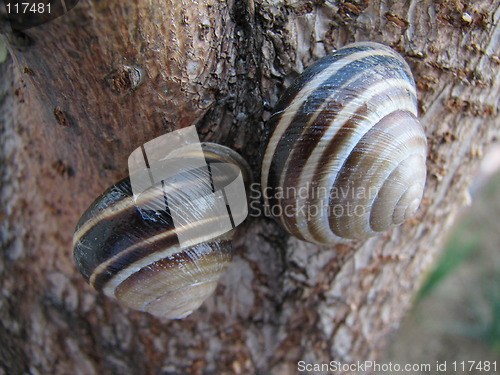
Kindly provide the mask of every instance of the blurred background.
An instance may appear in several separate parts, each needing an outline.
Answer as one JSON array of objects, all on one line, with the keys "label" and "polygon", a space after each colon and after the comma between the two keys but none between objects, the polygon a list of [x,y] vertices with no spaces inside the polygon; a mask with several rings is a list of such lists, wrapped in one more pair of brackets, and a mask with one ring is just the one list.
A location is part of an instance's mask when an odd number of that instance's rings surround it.
[{"label": "blurred background", "polygon": [[[415,300],[413,309],[407,316],[394,340],[386,357],[379,363],[417,364],[447,362],[447,371],[438,374],[500,374],[500,146],[496,145],[486,154],[479,173],[475,178],[470,189],[471,205],[465,208],[450,235],[445,248],[435,263]],[[454,371],[450,364],[455,361],[497,361],[497,371],[478,368],[470,371]],[[436,374],[434,366],[431,372],[415,371],[410,374]]]}]

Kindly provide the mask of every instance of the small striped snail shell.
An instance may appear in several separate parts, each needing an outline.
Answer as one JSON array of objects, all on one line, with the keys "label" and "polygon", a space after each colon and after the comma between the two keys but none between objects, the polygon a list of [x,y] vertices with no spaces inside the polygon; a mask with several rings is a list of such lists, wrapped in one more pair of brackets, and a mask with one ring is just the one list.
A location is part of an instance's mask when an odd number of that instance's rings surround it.
[{"label": "small striped snail shell", "polygon": [[[166,209],[165,203],[165,186],[144,192],[141,205],[137,205],[132,192],[130,178],[127,177],[109,188],[91,204],[78,223],[73,237],[74,257],[78,269],[93,288],[133,309],[144,311],[156,316],[171,319],[181,319],[199,307],[215,290],[218,280],[229,264],[232,253],[231,239],[233,230],[215,238],[208,236],[194,239],[192,246],[180,248],[180,231],[196,231],[196,226],[206,224],[206,218],[184,226],[174,226],[172,212],[190,212],[203,218],[202,210],[206,209],[204,205],[196,205],[188,201],[184,207],[172,207],[171,201]],[[222,165],[232,167],[235,175],[241,173],[246,186],[250,181],[249,167],[241,156],[227,147],[211,143],[202,143],[203,157],[210,167],[207,175],[202,170],[188,171],[181,176],[175,176],[175,183],[170,188],[181,197],[192,187],[209,177],[212,182],[207,188],[207,192],[213,192],[214,186],[224,184],[228,181],[215,181],[215,169]],[[181,157],[193,157],[193,150],[184,152]],[[209,218],[217,225],[217,216]]]},{"label": "small striped snail shell", "polygon": [[335,243],[342,239],[364,239],[402,223],[416,212],[422,198],[426,175],[426,136],[417,118],[416,89],[410,68],[400,55],[390,48],[377,43],[362,42],[352,44],[322,58],[302,73],[283,94],[267,124],[267,142],[262,167],[262,189],[266,207],[281,223],[287,231],[302,240],[322,244]]}]

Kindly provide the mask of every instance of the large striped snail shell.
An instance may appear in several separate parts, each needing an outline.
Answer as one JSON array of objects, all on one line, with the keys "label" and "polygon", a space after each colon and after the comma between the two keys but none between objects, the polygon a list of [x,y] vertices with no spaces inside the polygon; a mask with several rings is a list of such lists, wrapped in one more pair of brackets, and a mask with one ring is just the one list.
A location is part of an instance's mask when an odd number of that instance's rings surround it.
[{"label": "large striped snail shell", "polygon": [[[175,210],[202,216],[205,205],[197,205],[186,202],[184,207],[172,207],[172,203],[165,209],[165,191],[155,189],[147,190],[142,197],[140,207],[134,199],[128,176],[108,189],[94,201],[81,218],[74,233],[74,257],[78,269],[93,288],[133,309],[144,311],[156,316],[171,319],[181,319],[199,307],[214,291],[218,280],[229,264],[232,252],[231,240],[232,231],[214,238],[207,236],[195,239],[192,246],[181,248],[179,239],[182,231],[196,232],[196,226],[206,224],[203,220],[181,227],[174,227],[171,211]],[[219,182],[213,181],[217,165],[235,166],[234,174],[241,172],[245,181],[249,181],[248,166],[241,156],[227,147],[209,143],[202,143],[203,151],[214,186]],[[206,177],[199,170],[175,177],[175,190],[181,197]],[[212,192],[213,186],[206,186],[208,192]],[[213,222],[217,225],[218,217],[212,217]]]},{"label": "large striped snail shell", "polygon": [[410,68],[400,55],[390,48],[377,43],[362,42],[349,45],[321,59],[302,73],[282,95],[267,125],[268,137],[262,167],[262,189],[267,209],[276,216],[286,230],[300,239],[315,243],[334,243],[342,239],[363,239],[402,223],[417,211],[422,197],[426,175],[426,136],[417,118],[416,89]]}]

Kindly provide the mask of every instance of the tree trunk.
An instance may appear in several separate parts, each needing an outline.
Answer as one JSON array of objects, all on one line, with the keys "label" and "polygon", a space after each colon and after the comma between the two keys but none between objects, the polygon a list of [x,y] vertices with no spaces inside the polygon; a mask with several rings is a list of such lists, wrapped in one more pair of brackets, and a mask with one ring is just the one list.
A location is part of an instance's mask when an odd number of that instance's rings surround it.
[{"label": "tree trunk", "polygon": [[[99,1],[81,0],[73,10],[49,23],[21,32],[6,31],[5,36],[14,64],[1,64],[1,102],[1,231],[0,374],[244,374],[296,374],[298,363],[350,362],[377,359],[408,308],[457,211],[469,201],[467,189],[485,147],[498,137],[500,125],[500,6],[493,1],[300,1],[292,2],[240,0],[216,1]],[[248,218],[235,234],[233,262],[214,293],[198,311],[181,321],[167,321],[127,309],[93,291],[76,270],[72,256],[72,234],[79,217],[96,196],[127,173],[127,157],[135,148],[160,135],[195,123],[202,140],[228,145],[248,159],[258,182],[263,132],[271,108],[294,77],[318,58],[347,43],[366,39],[390,45],[401,53],[412,67],[418,88],[420,116],[429,141],[428,178],[423,202],[416,217],[398,228],[366,241],[355,241],[333,246],[316,246],[291,238],[269,217]]]}]

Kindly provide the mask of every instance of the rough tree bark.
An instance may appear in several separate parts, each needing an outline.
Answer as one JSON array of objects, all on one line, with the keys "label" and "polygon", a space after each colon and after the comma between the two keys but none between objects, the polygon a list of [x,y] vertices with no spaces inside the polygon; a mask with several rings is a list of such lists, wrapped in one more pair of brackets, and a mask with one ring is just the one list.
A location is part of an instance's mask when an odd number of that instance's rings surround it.
[{"label": "rough tree bark", "polygon": [[[165,374],[296,373],[298,360],[320,363],[335,360],[346,362],[379,358],[389,337],[396,330],[457,211],[468,201],[467,189],[485,147],[498,137],[500,121],[500,6],[494,1],[439,0],[317,1],[226,0],[110,1],[82,0],[71,12],[49,23],[20,33],[5,32],[15,69],[8,62],[1,65],[1,229],[0,374]],[[203,139],[231,146],[249,160],[258,180],[263,128],[271,107],[285,87],[307,66],[320,57],[347,42],[370,40],[384,43],[400,51],[412,67],[418,87],[421,118],[429,140],[428,179],[424,200],[415,220],[369,241],[319,247],[288,237],[271,218],[250,218],[236,231],[234,260],[212,298],[184,321],[165,321],[126,309],[97,294],[86,285],[73,264],[71,242],[73,229],[82,212],[107,186],[125,176],[128,153],[145,142],[172,130],[195,123]]]}]

